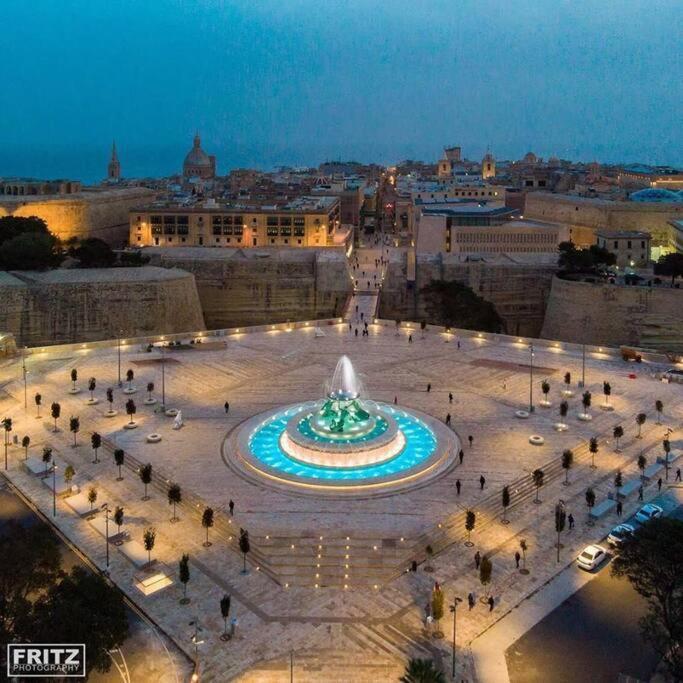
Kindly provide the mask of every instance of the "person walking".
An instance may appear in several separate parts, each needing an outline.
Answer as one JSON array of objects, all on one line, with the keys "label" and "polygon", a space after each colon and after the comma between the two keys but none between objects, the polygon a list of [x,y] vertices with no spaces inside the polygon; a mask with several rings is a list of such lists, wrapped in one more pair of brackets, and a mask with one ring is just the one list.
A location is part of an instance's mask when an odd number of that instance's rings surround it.
[{"label": "person walking", "polygon": [[517,552],[516,550],[514,558],[515,557],[516,568],[519,569],[519,565],[521,557],[521,556],[518,550]]},{"label": "person walking", "polygon": [[408,338],[408,343],[411,344],[412,342],[412,334],[410,334]]},{"label": "person walking", "polygon": [[468,440],[470,448],[472,447],[473,443],[473,437],[474,436],[470,435],[468,436]]},{"label": "person walking", "polygon": [[480,490],[482,490],[483,491],[486,481],[485,477],[482,475],[481,475],[479,480],[480,486]]},{"label": "person walking", "polygon": [[460,463],[461,464],[463,463],[464,455],[464,451],[461,449],[460,448],[458,455]]},{"label": "person walking", "polygon": [[473,608],[475,604],[475,598],[474,593],[470,592],[467,599],[468,601],[469,610],[471,611]]},{"label": "person walking", "polygon": [[658,480],[657,484],[658,486],[658,491],[662,492],[661,491],[662,483],[662,479],[661,476]]},{"label": "person walking", "polygon": [[461,346],[460,340],[457,340],[457,349],[460,350]]},{"label": "person walking", "polygon": [[493,610],[494,606],[494,599],[491,595],[488,599],[489,610],[490,612]]},{"label": "person walking", "polygon": [[395,396],[394,399],[394,405],[397,405],[397,396]]},{"label": "person walking", "polygon": [[449,392],[449,404],[452,404],[453,400],[453,396],[452,392]]},{"label": "person walking", "polygon": [[681,474],[681,468],[677,468],[676,472],[675,481],[681,482],[682,479]]},{"label": "person walking", "polygon": [[571,531],[574,527],[575,521],[573,515],[570,513],[568,516],[569,531],[570,529]]},{"label": "person walking", "polygon": [[643,497],[644,489],[643,491],[643,487],[642,483],[639,487],[638,492],[638,499],[639,501],[643,501]]},{"label": "person walking", "polygon": [[458,478],[455,483],[457,495],[459,496],[461,491],[461,482]]},{"label": "person walking", "polygon": [[355,336],[357,339],[358,335],[358,329],[356,326],[354,333],[355,331]]},{"label": "person walking", "polygon": [[231,498],[229,501],[228,507],[229,505],[229,512],[230,516],[234,516],[234,502]]},{"label": "person walking", "polygon": [[229,412],[229,402],[226,401],[224,404],[224,408],[226,416]]},{"label": "person walking", "polygon": [[474,556],[475,567],[478,571],[480,564],[481,560],[481,556],[479,551],[476,551],[475,555]]},{"label": "person walking", "polygon": [[450,426],[451,422],[451,414],[449,413],[447,413],[445,421],[446,426]]},{"label": "person walking", "polygon": [[431,383],[428,383],[427,386],[427,393],[430,393],[431,389]]},{"label": "person walking", "polygon": [[623,505],[621,500],[620,499],[617,503],[616,508],[616,513],[619,518],[622,514]]}]

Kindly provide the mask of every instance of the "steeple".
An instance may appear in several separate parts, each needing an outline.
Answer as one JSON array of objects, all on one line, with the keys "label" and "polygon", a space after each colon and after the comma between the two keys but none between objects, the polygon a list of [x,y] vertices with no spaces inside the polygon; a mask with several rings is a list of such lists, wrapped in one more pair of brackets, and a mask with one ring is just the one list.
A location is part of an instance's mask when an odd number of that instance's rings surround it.
[{"label": "steeple", "polygon": [[107,180],[116,182],[119,181],[121,173],[120,163],[118,159],[116,145],[114,140],[112,144],[111,158],[108,164],[107,171]]}]

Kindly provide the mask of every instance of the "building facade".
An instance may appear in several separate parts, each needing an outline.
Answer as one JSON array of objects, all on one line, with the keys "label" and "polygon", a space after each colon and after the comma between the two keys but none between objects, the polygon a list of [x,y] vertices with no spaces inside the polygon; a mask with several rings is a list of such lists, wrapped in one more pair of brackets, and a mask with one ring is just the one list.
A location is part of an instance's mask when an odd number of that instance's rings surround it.
[{"label": "building facade", "polygon": [[620,269],[631,268],[642,268],[648,266],[650,259],[650,234],[642,231],[620,231],[616,232],[598,231],[597,236],[597,244],[612,253],[616,256],[616,264]]},{"label": "building facade", "polygon": [[216,174],[216,159],[214,155],[208,155],[201,147],[201,140],[198,132],[196,134],[193,141],[193,146],[184,159],[183,168],[183,174],[184,178],[199,178],[203,180],[209,180],[215,178]]}]

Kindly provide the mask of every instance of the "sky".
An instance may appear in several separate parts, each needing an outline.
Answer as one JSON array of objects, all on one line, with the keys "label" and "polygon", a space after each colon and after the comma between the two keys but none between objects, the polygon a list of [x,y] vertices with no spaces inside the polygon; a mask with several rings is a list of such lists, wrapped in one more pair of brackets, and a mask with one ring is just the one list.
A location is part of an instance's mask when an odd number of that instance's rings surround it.
[{"label": "sky", "polygon": [[104,177],[112,140],[116,140],[124,177],[168,175],[179,171],[197,129],[206,152],[216,154],[219,173],[246,166],[267,169],[280,165],[315,165],[327,159],[348,159],[389,164],[407,158],[435,161],[445,145],[460,144],[466,157],[479,160],[488,147],[496,158],[520,158],[526,152],[589,161],[683,165],[681,49],[682,0],[392,0],[386,3],[375,0],[1,0],[0,176],[68,177],[94,183]]}]

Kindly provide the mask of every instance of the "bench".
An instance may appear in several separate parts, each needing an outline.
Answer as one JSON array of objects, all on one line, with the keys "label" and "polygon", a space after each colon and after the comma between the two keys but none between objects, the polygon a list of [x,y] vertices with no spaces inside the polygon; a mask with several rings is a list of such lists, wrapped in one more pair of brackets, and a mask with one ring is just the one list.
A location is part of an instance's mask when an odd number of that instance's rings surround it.
[{"label": "bench", "polygon": [[83,492],[79,493],[79,494],[65,498],[66,503],[75,513],[81,517],[88,516],[95,513],[96,509],[91,509],[91,505],[87,498],[87,494]]},{"label": "bench", "polygon": [[596,519],[601,517],[616,507],[616,501],[612,499],[608,498],[591,508],[590,517]]},{"label": "bench", "polygon": [[640,478],[628,480],[622,487],[619,493],[619,498],[626,498],[635,491],[639,489],[642,484]]},{"label": "bench", "polygon": [[48,476],[43,478],[43,484],[51,491],[56,488],[56,496],[64,496],[73,493],[78,493],[79,489],[78,485],[73,483],[73,480],[70,484],[65,480],[63,474],[56,477],[55,485],[53,488],[53,476]]},{"label": "bench", "polygon": [[136,541],[129,541],[122,544],[119,548],[123,555],[135,565],[139,569],[155,563],[156,559],[152,556],[151,563],[148,559],[148,554],[143,545]]},{"label": "bench", "polygon": [[[125,527],[121,527],[121,532],[115,523],[110,518],[109,523],[109,532],[108,541],[115,541],[127,536],[127,531]],[[105,536],[107,532],[107,524],[105,516],[97,514],[97,516],[89,520],[90,525],[103,536]]]},{"label": "bench", "polygon": [[649,481],[653,478],[664,468],[664,463],[656,462],[646,467],[643,473],[644,478]]}]

